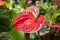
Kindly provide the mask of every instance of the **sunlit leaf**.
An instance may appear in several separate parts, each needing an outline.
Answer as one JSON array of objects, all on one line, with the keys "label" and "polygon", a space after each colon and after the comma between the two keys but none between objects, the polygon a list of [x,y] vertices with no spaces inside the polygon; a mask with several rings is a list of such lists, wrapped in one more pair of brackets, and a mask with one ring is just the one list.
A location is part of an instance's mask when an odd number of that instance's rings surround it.
[{"label": "sunlit leaf", "polygon": [[27,5],[24,4],[24,0],[20,0],[20,1],[19,5],[23,8]]},{"label": "sunlit leaf", "polygon": [[18,31],[14,29],[13,23],[17,15],[22,11],[23,11],[23,7],[22,9],[19,5],[15,5],[15,8],[13,8],[12,13],[11,17],[12,15],[11,22],[11,27],[12,25],[11,30],[11,40],[25,40],[25,38],[24,33]]},{"label": "sunlit leaf", "polygon": [[60,14],[60,13],[54,13],[52,16],[51,21],[50,21],[52,24],[55,23],[56,19]]},{"label": "sunlit leaf", "polygon": [[18,14],[19,13],[24,10],[23,9],[21,6],[17,5],[14,5],[16,6],[12,9],[13,12]]},{"label": "sunlit leaf", "polygon": [[6,7],[10,10],[12,10],[13,4],[12,0],[6,0]]},{"label": "sunlit leaf", "polygon": [[12,29],[10,37],[11,37],[11,40],[25,40],[25,38],[24,33],[20,32],[16,31],[18,30]]}]

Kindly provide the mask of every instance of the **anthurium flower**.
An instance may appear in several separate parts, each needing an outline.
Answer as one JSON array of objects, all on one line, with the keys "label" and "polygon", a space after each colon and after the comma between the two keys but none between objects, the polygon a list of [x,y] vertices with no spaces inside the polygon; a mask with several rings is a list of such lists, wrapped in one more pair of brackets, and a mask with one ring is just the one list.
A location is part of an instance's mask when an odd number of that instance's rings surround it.
[{"label": "anthurium flower", "polygon": [[[39,13],[36,8],[37,7],[34,8],[30,7],[30,8],[25,10],[19,14],[16,18],[14,22],[14,28],[19,31],[22,32],[28,33],[32,33],[36,32],[42,28],[44,24],[44,16],[40,16],[40,17],[36,19],[37,18],[34,18],[38,16],[34,16]],[[30,11],[29,12],[29,10],[30,10]],[[33,14],[34,13],[36,14]]]},{"label": "anthurium flower", "polygon": [[6,4],[6,2],[1,0],[0,2],[0,6],[2,6]]}]

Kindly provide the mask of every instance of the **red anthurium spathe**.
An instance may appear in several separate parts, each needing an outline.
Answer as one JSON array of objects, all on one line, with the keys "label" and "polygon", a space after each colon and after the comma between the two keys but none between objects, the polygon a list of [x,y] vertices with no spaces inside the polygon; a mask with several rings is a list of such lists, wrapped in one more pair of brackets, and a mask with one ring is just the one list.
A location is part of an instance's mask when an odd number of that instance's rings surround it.
[{"label": "red anthurium spathe", "polygon": [[32,13],[35,18],[37,18],[39,14],[39,9],[34,6],[30,6],[32,7],[28,7],[26,10]]},{"label": "red anthurium spathe", "polygon": [[6,4],[6,2],[1,0],[0,2],[0,6],[2,6]]},{"label": "red anthurium spathe", "polygon": [[[36,14],[39,14],[39,11],[37,11],[38,9],[37,10],[35,6],[35,8],[29,7],[29,9],[27,9],[20,13],[16,18],[14,22],[14,28],[19,31],[22,32],[28,33],[32,33],[36,32],[42,28],[44,24],[44,18],[45,20],[44,16],[40,16],[37,20],[35,17],[36,16],[37,18]],[[33,14],[34,12],[35,14],[36,15]],[[29,12],[29,10],[30,10],[30,11]]]},{"label": "red anthurium spathe", "polygon": [[33,32],[37,32],[39,30],[44,27],[45,19],[45,17],[43,16],[41,16],[35,21],[34,26],[35,27]]}]

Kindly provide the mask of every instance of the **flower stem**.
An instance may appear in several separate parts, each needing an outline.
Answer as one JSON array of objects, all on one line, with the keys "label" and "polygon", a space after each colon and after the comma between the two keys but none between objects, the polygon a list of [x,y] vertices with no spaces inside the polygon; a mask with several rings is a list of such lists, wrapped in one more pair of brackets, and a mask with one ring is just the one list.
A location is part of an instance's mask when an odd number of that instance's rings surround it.
[{"label": "flower stem", "polygon": [[25,33],[26,40],[30,40],[29,34],[30,35],[29,33]]}]

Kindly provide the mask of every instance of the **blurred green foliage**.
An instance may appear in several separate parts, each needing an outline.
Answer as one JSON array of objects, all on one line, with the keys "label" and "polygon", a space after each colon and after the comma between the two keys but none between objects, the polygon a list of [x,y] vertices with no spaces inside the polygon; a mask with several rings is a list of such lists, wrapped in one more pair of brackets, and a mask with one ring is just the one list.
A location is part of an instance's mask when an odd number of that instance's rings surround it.
[{"label": "blurred green foliage", "polygon": [[[0,32],[7,32],[8,31],[10,34],[9,34],[10,35],[10,38],[11,40],[40,40],[40,36],[43,36],[43,38],[41,38],[45,40],[44,38],[46,38],[44,35],[45,35],[47,30],[50,31],[49,27],[48,29],[46,25],[44,25],[44,28],[35,33],[29,33],[28,35],[27,33],[23,33],[18,31],[14,29],[13,23],[17,15],[19,15],[20,12],[23,11],[25,7],[26,8],[27,6],[25,5],[23,0],[20,0],[19,4],[13,4],[12,0],[5,0],[7,2],[5,6],[2,6],[0,7]],[[44,3],[42,2],[42,4],[37,7],[39,8],[40,11],[39,17],[40,15],[45,15],[45,18],[47,18],[45,19],[46,21],[50,22],[51,25],[53,25],[54,23],[60,23],[60,7],[58,7],[58,5],[54,4],[54,5],[51,5],[51,2],[44,2]],[[58,36],[55,35],[56,33],[54,33],[54,29],[53,30],[51,29],[51,31],[54,34],[54,38],[52,37],[54,40],[59,40],[60,36],[59,33],[57,33],[58,34]],[[50,40],[49,36],[48,35],[46,40]],[[52,6],[54,6],[53,8]],[[55,6],[57,6],[56,8]],[[49,35],[49,34],[46,34]],[[42,34],[44,34],[42,35]],[[55,8],[54,8],[55,7]],[[52,35],[52,34],[51,34]],[[51,36],[50,37],[51,37]]]},{"label": "blurred green foliage", "polygon": [[9,15],[6,9],[0,9],[0,32],[5,32],[10,30],[10,20]]}]

